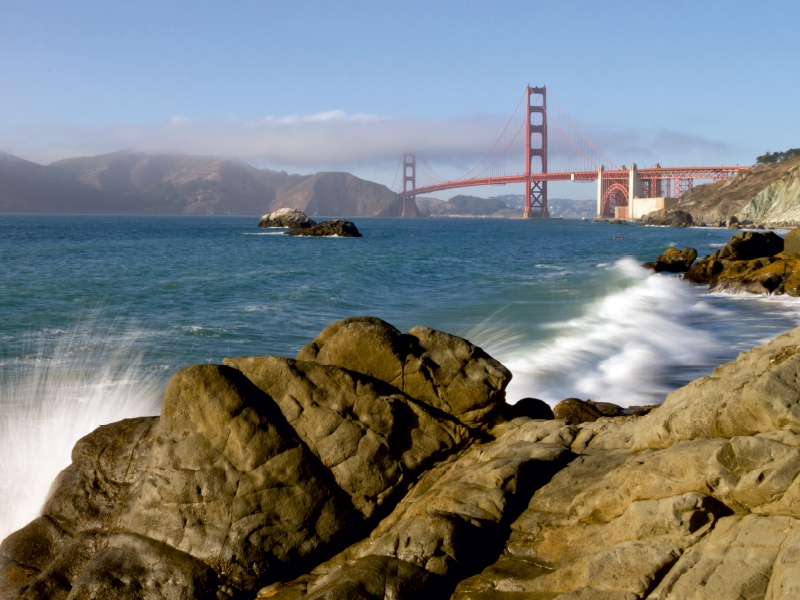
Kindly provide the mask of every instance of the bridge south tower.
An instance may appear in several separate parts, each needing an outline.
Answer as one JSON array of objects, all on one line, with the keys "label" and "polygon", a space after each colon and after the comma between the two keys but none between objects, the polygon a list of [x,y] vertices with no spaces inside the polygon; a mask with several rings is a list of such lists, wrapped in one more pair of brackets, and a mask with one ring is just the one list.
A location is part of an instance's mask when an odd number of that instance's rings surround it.
[{"label": "bridge south tower", "polygon": [[547,202],[547,180],[532,180],[531,175],[537,171],[532,162],[537,161],[541,174],[548,174],[547,138],[546,87],[534,87],[528,86],[526,92],[526,120],[525,127],[527,131],[525,142],[525,168],[526,184],[524,218],[549,218]]}]

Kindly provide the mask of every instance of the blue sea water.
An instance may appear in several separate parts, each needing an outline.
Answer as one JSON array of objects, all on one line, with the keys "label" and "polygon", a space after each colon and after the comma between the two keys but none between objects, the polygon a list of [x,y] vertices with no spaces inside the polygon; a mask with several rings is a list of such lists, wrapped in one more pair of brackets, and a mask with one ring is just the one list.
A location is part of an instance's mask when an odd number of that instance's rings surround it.
[{"label": "blue sea water", "polygon": [[298,238],[256,228],[257,219],[236,217],[33,216],[0,216],[0,464],[0,539],[35,516],[56,473],[67,465],[73,442],[99,425],[126,417],[158,413],[162,388],[173,371],[189,363],[220,362],[225,356],[263,354],[293,355],[329,323],[348,316],[369,315],[381,317],[404,331],[419,323],[469,338],[509,367],[515,377],[507,391],[510,402],[529,395],[554,402],[569,396],[626,404],[660,403],[670,391],[710,371],[736,354],[800,324],[800,302],[792,298],[716,295],[672,276],[650,274],[637,265],[670,247],[695,247],[701,255],[713,252],[731,236],[728,230],[654,228],[565,221],[534,222],[484,219],[354,219],[364,238]]}]

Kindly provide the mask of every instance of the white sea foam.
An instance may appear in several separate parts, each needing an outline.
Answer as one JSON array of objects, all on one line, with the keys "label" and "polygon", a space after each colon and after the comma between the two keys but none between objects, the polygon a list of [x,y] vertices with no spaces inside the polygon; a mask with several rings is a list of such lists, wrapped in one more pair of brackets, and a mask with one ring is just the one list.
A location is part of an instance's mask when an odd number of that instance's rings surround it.
[{"label": "white sea foam", "polygon": [[619,279],[621,287],[585,309],[583,316],[553,325],[556,335],[531,347],[521,347],[513,340],[505,346],[498,344],[490,352],[510,369],[514,376],[508,390],[508,400],[512,402],[531,395],[554,403],[566,397],[576,397],[611,402],[624,406],[659,402],[672,388],[670,377],[677,371],[713,361],[717,343],[712,335],[694,326],[691,322],[724,312],[705,301],[701,291],[672,277],[648,274],[633,261],[627,259],[617,262],[610,272]]},{"label": "white sea foam", "polygon": [[58,335],[55,341],[50,333],[26,342],[23,357],[8,361],[0,367],[0,505],[0,540],[38,516],[54,479],[71,461],[71,450],[77,440],[101,425],[130,417],[158,414],[162,387],[155,371],[144,371],[140,354],[135,350],[137,335],[131,334],[102,339],[84,328]]}]

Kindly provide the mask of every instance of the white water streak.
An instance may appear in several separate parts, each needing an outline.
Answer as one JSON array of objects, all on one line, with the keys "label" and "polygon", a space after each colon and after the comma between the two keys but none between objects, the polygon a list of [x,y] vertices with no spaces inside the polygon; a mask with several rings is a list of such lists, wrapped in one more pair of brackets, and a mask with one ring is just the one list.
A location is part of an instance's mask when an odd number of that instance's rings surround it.
[{"label": "white water streak", "polygon": [[162,386],[154,374],[145,372],[142,367],[141,354],[134,349],[136,334],[111,337],[95,336],[91,330],[78,329],[67,333],[56,332],[56,341],[52,341],[52,332],[25,343],[24,358],[0,362],[0,496],[0,541],[38,516],[54,479],[71,461],[71,450],[76,441],[99,426],[125,418],[158,414]]}]

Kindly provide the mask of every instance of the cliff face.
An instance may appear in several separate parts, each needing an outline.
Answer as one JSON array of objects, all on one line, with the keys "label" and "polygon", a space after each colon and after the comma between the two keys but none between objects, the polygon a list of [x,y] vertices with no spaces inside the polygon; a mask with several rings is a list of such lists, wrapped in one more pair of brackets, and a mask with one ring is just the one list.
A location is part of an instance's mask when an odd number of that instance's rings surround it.
[{"label": "cliff face", "polygon": [[314,175],[275,198],[272,204],[274,210],[284,207],[295,208],[311,216],[372,216],[393,217],[402,215],[402,201],[400,196],[382,185],[360,179],[348,173],[340,172],[322,172]]},{"label": "cliff face", "polygon": [[800,204],[800,186],[797,182],[800,177],[800,158],[755,167],[728,180],[695,187],[684,195],[675,209],[690,212],[695,222],[718,222],[736,214],[740,220],[747,219],[766,225],[790,221],[799,221],[800,210],[794,206]]},{"label": "cliff face", "polygon": [[67,159],[44,167],[0,152],[0,212],[97,214],[260,215],[285,206],[294,206],[311,215],[350,216],[398,216],[401,211],[399,197],[384,186],[365,181],[346,173],[321,173],[311,176],[257,169],[241,161],[213,156],[149,155],[130,152],[120,152],[101,156]]}]

